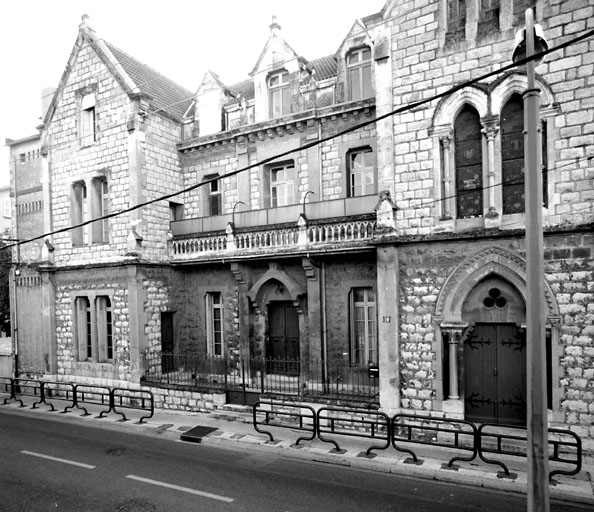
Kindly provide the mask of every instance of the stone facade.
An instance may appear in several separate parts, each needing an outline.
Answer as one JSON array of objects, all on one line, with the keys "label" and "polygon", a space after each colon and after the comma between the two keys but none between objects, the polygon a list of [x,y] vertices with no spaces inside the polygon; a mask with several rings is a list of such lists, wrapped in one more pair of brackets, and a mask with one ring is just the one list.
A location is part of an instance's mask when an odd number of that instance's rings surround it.
[{"label": "stone facade", "polygon": [[[593,28],[594,6],[581,2],[501,0],[494,12],[469,1],[462,16],[448,20],[448,1],[388,1],[380,12],[355,22],[334,55],[312,60],[294,54],[274,19],[267,44],[246,81],[227,86],[211,71],[177,113],[144,89],[127,56],[100,39],[85,21],[42,130],[42,193],[51,211],[43,216],[45,232],[57,231],[38,247],[39,260],[31,275],[40,274],[41,349],[47,363],[23,370],[56,375],[65,380],[141,384],[145,352],[171,351],[175,356],[225,356],[233,360],[298,359],[303,364],[318,361],[366,373],[368,364],[379,365],[379,394],[369,405],[393,412],[520,424],[526,421],[525,334],[527,305],[522,94],[528,85],[525,72],[509,67],[516,31],[523,26],[523,8],[533,7],[551,48]],[[548,419],[551,424],[573,429],[592,449],[594,402],[594,240],[593,149],[594,122],[593,41],[589,38],[551,53],[536,67],[543,151],[544,276]],[[92,297],[99,308],[110,307],[110,359],[81,356],[80,297]],[[89,195],[105,180],[109,186],[109,212],[125,211],[109,220],[108,239],[94,228],[76,228],[76,192],[83,182]],[[221,401],[186,390],[164,388],[157,392],[160,406],[188,410],[217,408]],[[94,144],[80,146],[81,114],[90,94],[97,124]],[[499,389],[510,393],[503,404],[492,399]],[[511,367],[517,380],[500,377]],[[88,210],[95,215],[98,206],[89,199]],[[253,366],[249,376],[265,370]]]}]

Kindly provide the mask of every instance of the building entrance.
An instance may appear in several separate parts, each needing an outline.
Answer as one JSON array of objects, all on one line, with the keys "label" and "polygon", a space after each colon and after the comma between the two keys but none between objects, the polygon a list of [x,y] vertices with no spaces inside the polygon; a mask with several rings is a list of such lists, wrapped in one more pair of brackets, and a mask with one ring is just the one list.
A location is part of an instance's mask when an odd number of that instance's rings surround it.
[{"label": "building entrance", "polygon": [[526,341],[524,333],[515,323],[476,323],[464,341],[465,379],[465,416],[467,420],[479,423],[497,423],[524,426],[526,422]]}]

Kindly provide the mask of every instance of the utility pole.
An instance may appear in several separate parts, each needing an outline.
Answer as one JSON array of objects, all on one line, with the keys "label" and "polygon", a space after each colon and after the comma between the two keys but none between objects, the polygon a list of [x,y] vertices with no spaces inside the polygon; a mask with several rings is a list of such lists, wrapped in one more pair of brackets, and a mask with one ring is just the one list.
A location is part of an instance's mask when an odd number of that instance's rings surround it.
[{"label": "utility pole", "polygon": [[[529,512],[550,512],[549,496],[548,431],[546,401],[547,392],[546,379],[546,363],[544,277],[542,207],[543,203],[541,138],[539,117],[540,97],[540,90],[535,87],[535,64],[533,59],[526,63],[527,81],[527,89],[524,93],[525,167],[526,262],[527,268],[527,403],[528,484],[527,492]],[[535,29],[532,9],[527,9],[526,14],[525,41],[525,57],[530,59],[535,53]],[[537,41],[547,47],[543,37]]]}]

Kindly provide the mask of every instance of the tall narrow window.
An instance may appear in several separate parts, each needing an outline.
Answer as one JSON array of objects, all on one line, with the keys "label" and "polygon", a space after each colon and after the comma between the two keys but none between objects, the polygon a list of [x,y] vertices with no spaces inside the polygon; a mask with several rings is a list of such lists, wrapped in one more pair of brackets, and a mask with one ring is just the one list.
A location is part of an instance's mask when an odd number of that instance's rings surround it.
[{"label": "tall narrow window", "polygon": [[447,0],[447,24],[446,41],[456,41],[465,39],[466,11],[466,0]]},{"label": "tall narrow window", "polygon": [[480,6],[478,28],[478,32],[479,36],[485,35],[499,30],[500,0],[480,0]]},{"label": "tall narrow window", "polygon": [[82,245],[86,240],[85,234],[86,232],[85,226],[79,226],[87,219],[87,189],[84,181],[73,183],[71,193],[71,211],[70,213],[72,230],[71,231],[71,239],[73,245]]},{"label": "tall narrow window", "polygon": [[112,323],[112,308],[110,298],[107,296],[98,296],[96,300],[97,316],[97,339],[99,358],[100,362],[113,360],[114,354],[113,340]]},{"label": "tall narrow window", "polygon": [[352,197],[376,194],[375,162],[374,154],[371,148],[367,147],[365,148],[360,148],[350,151],[347,156],[348,195]]},{"label": "tall narrow window", "polygon": [[347,56],[347,84],[349,100],[354,101],[371,97],[373,95],[371,77],[371,50],[368,46],[350,52]]},{"label": "tall narrow window", "polygon": [[214,180],[206,185],[207,193],[208,212],[207,212],[209,216],[216,216],[222,214],[222,184],[220,180],[216,179],[219,175],[217,174],[213,174],[204,177],[204,181]]},{"label": "tall narrow window", "polygon": [[96,140],[96,121],[95,98],[94,94],[88,94],[83,96],[81,104],[80,125],[80,144],[83,146],[87,146],[93,144]]},{"label": "tall narrow window", "polygon": [[458,218],[465,218],[481,216],[483,212],[482,139],[480,120],[478,112],[467,104],[458,115],[454,124],[455,152],[456,213]]},{"label": "tall narrow window", "polygon": [[77,338],[79,359],[81,361],[92,359],[93,355],[92,332],[92,323],[90,303],[89,299],[86,297],[76,297],[74,301],[75,333]]},{"label": "tall narrow window", "polygon": [[289,73],[285,71],[270,75],[268,81],[270,105],[270,119],[290,114],[290,102],[291,96],[290,92]]},{"label": "tall narrow window", "polygon": [[520,94],[513,94],[502,110],[500,123],[501,129],[502,190],[503,204],[503,214],[521,213],[525,211],[524,172],[524,136],[523,131],[524,123],[523,100]]},{"label": "tall narrow window", "polygon": [[106,177],[92,179],[91,218],[96,219],[102,219],[90,225],[92,232],[92,242],[96,243],[109,242],[109,219],[102,218],[109,214],[109,187]]},{"label": "tall narrow window", "polygon": [[271,167],[269,171],[270,173],[270,205],[272,208],[290,205],[294,203],[295,173],[294,163],[290,163]]},{"label": "tall narrow window", "polygon": [[182,220],[183,218],[183,204],[173,202],[169,202],[169,220],[171,221],[175,221]]},{"label": "tall narrow window", "polygon": [[365,364],[370,363],[377,364],[378,360],[377,355],[378,351],[377,342],[377,326],[375,294],[373,288],[353,288],[351,291],[350,303],[351,315],[351,362],[355,364]]},{"label": "tall narrow window", "polygon": [[206,294],[206,309],[207,331],[207,351],[209,355],[218,356],[224,356],[223,327],[223,310],[222,297],[220,292],[210,292]]}]

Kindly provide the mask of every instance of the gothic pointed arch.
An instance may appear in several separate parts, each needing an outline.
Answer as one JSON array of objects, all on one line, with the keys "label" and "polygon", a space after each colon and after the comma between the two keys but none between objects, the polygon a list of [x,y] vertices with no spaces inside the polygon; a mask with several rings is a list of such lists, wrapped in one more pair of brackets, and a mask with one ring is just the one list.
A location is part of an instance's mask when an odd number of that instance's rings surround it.
[{"label": "gothic pointed arch", "polygon": [[284,299],[292,301],[299,314],[303,314],[300,298],[306,293],[306,289],[305,284],[300,284],[279,267],[277,263],[270,263],[269,268],[250,289],[247,294],[253,305],[261,312],[266,311],[266,306],[270,299],[270,291],[273,287],[280,299]]},{"label": "gothic pointed arch", "polygon": [[[491,87],[490,95],[491,107],[491,113],[498,114],[505,104],[514,93],[523,94],[527,87],[527,78],[525,74],[515,73],[510,73],[497,80]],[[541,110],[553,106],[553,95],[552,91],[546,82],[541,77],[537,76],[535,80],[535,86],[540,89],[540,98]]]},{"label": "gothic pointed arch", "polygon": [[432,122],[433,129],[445,126],[453,126],[453,120],[466,104],[470,105],[477,110],[481,118],[487,116],[489,112],[488,107],[488,96],[482,88],[474,86],[469,86],[457,92],[442,99],[436,107]]},{"label": "gothic pointed arch", "polygon": [[[491,275],[499,276],[516,288],[526,302],[526,264],[525,260],[512,252],[500,247],[491,247],[478,252],[464,260],[448,277],[439,295],[436,305],[436,318],[442,325],[463,324],[462,313],[464,303],[470,293],[482,280]],[[557,305],[550,288],[545,281],[546,313],[549,322],[554,323],[559,314]]]}]

